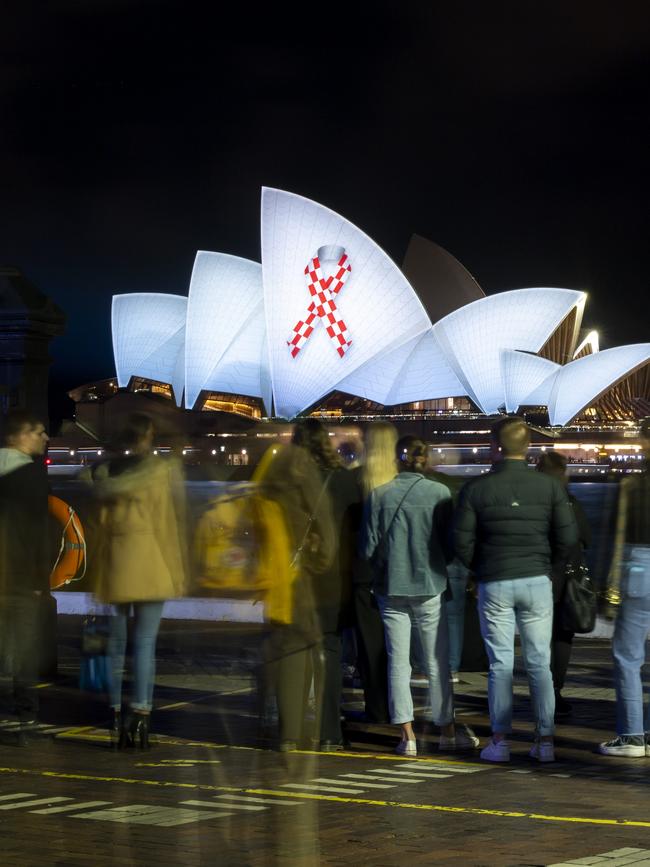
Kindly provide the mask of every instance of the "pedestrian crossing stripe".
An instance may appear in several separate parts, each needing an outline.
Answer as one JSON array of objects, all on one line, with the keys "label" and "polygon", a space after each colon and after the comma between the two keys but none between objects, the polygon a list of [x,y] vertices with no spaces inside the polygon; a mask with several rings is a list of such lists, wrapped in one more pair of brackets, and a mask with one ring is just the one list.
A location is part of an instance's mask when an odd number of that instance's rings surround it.
[{"label": "pedestrian crossing stripe", "polygon": [[158,806],[137,804],[133,804],[87,813],[74,814],[71,818],[78,818],[87,820],[108,821],[124,824],[134,824],[153,825],[161,827],[173,827],[186,824],[231,816],[231,813],[218,810],[220,805],[212,804],[215,810],[192,810],[181,807]]}]

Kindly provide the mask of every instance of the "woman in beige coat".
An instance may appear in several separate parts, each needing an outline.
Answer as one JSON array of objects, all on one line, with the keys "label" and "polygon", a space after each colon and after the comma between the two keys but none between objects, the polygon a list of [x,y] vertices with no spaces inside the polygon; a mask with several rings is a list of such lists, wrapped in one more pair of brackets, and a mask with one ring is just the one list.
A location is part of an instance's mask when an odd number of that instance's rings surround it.
[{"label": "woman in beige coat", "polygon": [[[110,699],[113,712],[111,739],[121,747],[139,744],[143,748],[148,747],[149,717],[151,712],[155,671],[155,647],[164,601],[183,594],[186,573],[183,538],[183,515],[178,513],[185,499],[181,474],[176,461],[157,457],[152,454],[154,431],[152,420],[143,413],[131,415],[119,438],[121,455],[98,466],[94,473],[95,487],[100,503],[100,528],[102,556],[97,591],[100,600],[114,604],[114,615],[111,619],[108,653],[111,658],[111,676]],[[127,636],[127,619],[132,608],[134,616],[133,659],[134,688],[129,719],[122,721],[122,682]]]}]

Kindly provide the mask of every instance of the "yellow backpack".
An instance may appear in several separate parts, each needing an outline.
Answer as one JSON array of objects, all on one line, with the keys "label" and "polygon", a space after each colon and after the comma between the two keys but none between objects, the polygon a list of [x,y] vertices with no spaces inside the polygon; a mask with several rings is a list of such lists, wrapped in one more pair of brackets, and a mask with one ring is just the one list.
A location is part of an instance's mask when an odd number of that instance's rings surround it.
[{"label": "yellow backpack", "polygon": [[292,561],[293,554],[282,509],[277,503],[260,495],[255,484],[245,483],[233,487],[226,493],[216,498],[200,519],[195,536],[195,554],[198,567],[200,586],[216,595],[264,601],[266,620],[286,624],[291,623],[292,607],[292,587],[295,577]]}]

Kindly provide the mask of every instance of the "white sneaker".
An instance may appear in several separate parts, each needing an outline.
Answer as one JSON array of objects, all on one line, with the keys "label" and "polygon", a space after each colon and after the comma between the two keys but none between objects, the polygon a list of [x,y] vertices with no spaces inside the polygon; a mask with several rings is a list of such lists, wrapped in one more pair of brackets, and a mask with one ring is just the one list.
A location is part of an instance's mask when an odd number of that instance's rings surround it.
[{"label": "white sneaker", "polygon": [[395,751],[398,755],[411,756],[417,756],[417,744],[416,740],[403,740],[398,743]]},{"label": "white sneaker", "polygon": [[439,749],[442,751],[456,751],[476,749],[479,745],[479,739],[469,727],[465,726],[457,726],[455,734],[453,737],[441,735],[439,741]]},{"label": "white sneaker", "polygon": [[552,742],[544,741],[536,741],[533,745],[529,753],[530,757],[540,762],[555,762],[554,744]]},{"label": "white sneaker", "polygon": [[486,747],[480,752],[480,758],[486,761],[493,762],[510,762],[510,744],[505,740],[501,740],[496,742],[491,738]]},{"label": "white sneaker", "polygon": [[450,674],[450,682],[453,683],[459,683],[460,681],[459,673],[453,670]]},{"label": "white sneaker", "polygon": [[644,757],[650,755],[650,746],[644,740],[642,736],[633,736],[625,735],[616,737],[608,742],[601,743],[599,747],[599,752],[604,755],[624,757]]}]

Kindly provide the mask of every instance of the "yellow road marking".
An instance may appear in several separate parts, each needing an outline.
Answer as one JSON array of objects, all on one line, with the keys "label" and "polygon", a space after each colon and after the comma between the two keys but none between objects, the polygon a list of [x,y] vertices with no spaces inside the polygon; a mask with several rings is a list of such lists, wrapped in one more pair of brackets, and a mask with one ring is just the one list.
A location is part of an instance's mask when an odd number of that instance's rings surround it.
[{"label": "yellow road marking", "polygon": [[249,686],[239,689],[221,692],[212,692],[206,695],[188,701],[178,702],[156,708],[158,711],[175,709],[186,706],[195,704],[206,701],[213,698],[217,698],[239,694],[252,692],[254,688]]},{"label": "yellow road marking", "polygon": [[640,821],[620,819],[601,819],[585,817],[554,816],[541,814],[479,808],[475,807],[458,807],[447,805],[417,804],[383,800],[339,797],[340,796],[299,792],[290,793],[285,790],[259,789],[245,789],[246,794],[254,794],[316,800],[322,800],[371,806],[466,814],[507,818],[520,818],[536,820],[601,825],[623,827],[650,828],[650,821]]},{"label": "yellow road marking", "polygon": [[[340,751],[325,753],[315,750],[300,750],[296,749],[288,752],[283,755],[309,755],[333,757],[405,762],[406,761],[426,763],[437,765],[458,765],[495,770],[494,766],[488,766],[484,763],[466,761],[454,759],[427,757],[408,758],[390,753],[379,753]],[[161,746],[169,745],[203,747],[210,749],[223,749],[260,752],[273,752],[267,748],[230,744],[224,744],[176,739],[170,737],[153,735],[151,741]],[[85,726],[60,733],[55,737],[64,739],[70,737],[77,739],[109,742],[110,738],[108,732],[103,733],[91,726]]]},{"label": "yellow road marking", "polygon": [[221,760],[207,760],[187,758],[188,759],[172,759],[162,760],[156,763],[147,763],[141,762],[135,763],[135,767],[164,767],[168,768],[181,767],[192,767],[198,764],[211,765],[221,764]]},{"label": "yellow road marking", "polygon": [[46,688],[53,685],[52,683],[40,683],[36,685],[35,688],[38,689]]},{"label": "yellow road marking", "polygon": [[244,794],[270,796],[304,800],[309,799],[367,806],[382,807],[505,818],[517,818],[542,821],[650,829],[650,821],[548,815],[536,813],[434,804],[418,804],[385,800],[354,798],[304,792],[258,788],[220,786],[208,784],[165,781],[66,773],[19,768],[0,767],[0,773],[85,781],[132,784],[163,788],[178,788],[208,791],[233,792]]},{"label": "yellow road marking", "polygon": [[196,790],[239,792],[246,791],[240,787],[220,786],[208,784],[182,782],[177,781],[152,780],[133,778],[67,773],[47,770],[41,771],[33,769],[20,768],[0,767],[0,773],[47,777],[57,779],[62,779],[99,782],[133,784],[164,788],[184,788]]}]

